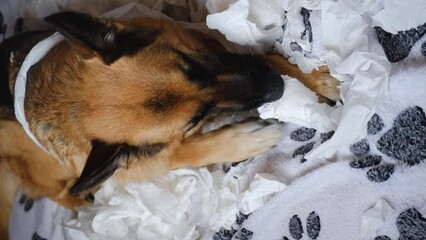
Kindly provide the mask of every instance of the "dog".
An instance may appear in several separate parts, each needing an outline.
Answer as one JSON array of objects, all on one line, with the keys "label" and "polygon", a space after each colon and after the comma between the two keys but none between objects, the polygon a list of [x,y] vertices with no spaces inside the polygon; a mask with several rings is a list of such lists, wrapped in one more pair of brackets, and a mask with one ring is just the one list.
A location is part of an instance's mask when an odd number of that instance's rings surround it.
[{"label": "dog", "polygon": [[32,139],[14,115],[15,82],[25,59],[35,45],[53,33],[49,31],[24,33],[4,41],[0,46],[1,99],[0,118],[0,165],[1,177],[9,179],[0,183],[0,187],[7,197],[0,202],[5,210],[2,217],[3,233],[6,226],[8,214],[15,191],[19,186],[31,199],[46,196],[69,209],[90,203],[90,194],[108,179],[123,183],[148,180],[177,168],[187,166],[193,167],[225,162],[238,162],[262,153],[276,145],[283,135],[283,124],[273,119],[252,118],[205,133],[201,131],[205,124],[224,114],[250,110],[280,98],[283,94],[284,84],[280,75],[285,74],[298,78],[301,82],[324,98],[334,100],[339,99],[338,82],[330,76],[325,66],[307,75],[282,57],[277,55],[256,56],[228,53],[218,42],[192,30],[183,29],[178,23],[159,19],[140,18],[123,21],[96,18],[78,12],[61,12],[45,18],[65,37],[51,48],[41,60],[30,67],[26,75],[24,114]]}]

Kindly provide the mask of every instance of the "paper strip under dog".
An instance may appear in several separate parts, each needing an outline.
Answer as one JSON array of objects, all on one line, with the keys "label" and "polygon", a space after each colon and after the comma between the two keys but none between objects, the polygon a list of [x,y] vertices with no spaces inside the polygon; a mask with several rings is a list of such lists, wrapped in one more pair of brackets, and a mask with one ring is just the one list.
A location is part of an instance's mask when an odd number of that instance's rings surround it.
[{"label": "paper strip under dog", "polygon": [[48,51],[58,43],[65,39],[60,33],[56,33],[48,38],[43,40],[33,47],[30,52],[25,59],[18,73],[15,84],[14,95],[15,96],[14,101],[15,114],[17,119],[24,129],[28,136],[32,139],[34,143],[46,152],[47,154],[51,155],[53,154],[44,147],[38,140],[30,130],[28,121],[26,120],[24,106],[25,97],[26,91],[27,73],[30,67],[38,62],[46,55]]}]

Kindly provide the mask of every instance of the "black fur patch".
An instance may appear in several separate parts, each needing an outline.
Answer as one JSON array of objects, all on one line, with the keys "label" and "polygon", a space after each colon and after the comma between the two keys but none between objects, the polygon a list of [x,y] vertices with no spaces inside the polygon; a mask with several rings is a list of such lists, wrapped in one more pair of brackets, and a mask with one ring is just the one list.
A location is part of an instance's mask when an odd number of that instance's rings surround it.
[{"label": "black fur patch", "polygon": [[0,46],[0,105],[5,106],[11,106],[13,105],[13,101],[12,96],[9,89],[9,81],[8,83],[9,75],[9,68],[10,52]]},{"label": "black fur patch", "polygon": [[13,102],[12,95],[9,88],[9,73],[10,61],[12,58],[15,67],[20,67],[29,51],[40,41],[53,34],[53,31],[39,31],[35,32],[26,32],[16,35],[1,42],[0,49],[0,106],[8,106],[13,108]]},{"label": "black fur patch", "polygon": [[208,116],[212,109],[213,108],[213,104],[205,104],[200,107],[197,112],[191,119],[187,124],[187,128],[186,126],[187,131],[193,128],[199,124],[202,120]]},{"label": "black fur patch", "polygon": [[92,203],[94,202],[95,198],[93,193],[90,193],[86,194],[84,198],[87,202]]},{"label": "black fur patch", "polygon": [[159,152],[168,145],[163,143],[151,144],[146,144],[138,146],[132,146],[125,144],[108,145],[99,141],[92,141],[92,149],[86,162],[86,164],[79,179],[69,190],[69,194],[76,194],[94,187],[103,182],[113,175],[116,170],[120,168],[126,167],[129,159],[132,155],[138,158],[147,158]]},{"label": "black fur patch", "polygon": [[184,63],[182,65],[178,65],[179,69],[187,76],[189,80],[197,84],[202,88],[210,86],[213,84],[213,79],[212,74],[208,69],[208,68],[204,66],[200,63],[189,56],[175,49],[174,50],[174,51]]},{"label": "black fur patch", "polygon": [[20,18],[16,19],[14,27],[14,33],[15,35],[23,32],[24,19],[22,17],[18,17]]},{"label": "black fur patch", "polygon": [[166,112],[171,109],[177,104],[179,103],[179,97],[173,94],[166,94],[162,96],[157,96],[148,100],[143,103],[144,107],[155,113],[162,113]]},{"label": "black fur patch", "polygon": [[133,155],[139,158],[147,158],[154,155],[158,153],[162,150],[168,145],[164,143],[158,143],[154,144],[145,144],[138,146],[128,146],[129,157],[131,155]]},{"label": "black fur patch", "polygon": [[116,60],[123,56],[130,56],[135,54],[146,46],[152,43],[158,37],[158,31],[150,29],[141,29],[143,28],[120,31],[111,24],[109,24],[105,21],[94,18],[86,14],[73,12],[61,12],[48,16],[44,20],[56,26],[60,32],[66,36],[79,41],[100,55],[106,64],[111,64]]},{"label": "black fur patch", "polygon": [[4,23],[4,17],[2,12],[0,12],[0,34],[2,37],[0,40],[0,41],[4,39],[6,35],[7,29],[7,24]]}]

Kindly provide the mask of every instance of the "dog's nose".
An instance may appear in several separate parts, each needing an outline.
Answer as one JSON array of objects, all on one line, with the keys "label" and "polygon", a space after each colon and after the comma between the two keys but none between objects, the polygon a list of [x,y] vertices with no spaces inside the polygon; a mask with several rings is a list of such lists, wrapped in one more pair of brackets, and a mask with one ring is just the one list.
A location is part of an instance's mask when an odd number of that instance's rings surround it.
[{"label": "dog's nose", "polygon": [[[262,104],[278,100],[283,95],[284,89],[284,82],[280,74],[269,67],[264,61],[257,57],[248,55],[230,54],[225,55],[221,55],[218,57],[221,63],[220,71],[217,78],[216,91],[217,95],[220,100],[226,100],[226,108],[235,109],[249,109],[261,106]],[[229,106],[231,101],[235,105]]]},{"label": "dog's nose", "polygon": [[284,81],[281,76],[281,75],[274,71],[268,71],[270,72],[266,73],[262,80],[260,85],[257,86],[261,89],[259,89],[263,96],[263,101],[266,102],[276,101],[282,97],[284,90]]}]

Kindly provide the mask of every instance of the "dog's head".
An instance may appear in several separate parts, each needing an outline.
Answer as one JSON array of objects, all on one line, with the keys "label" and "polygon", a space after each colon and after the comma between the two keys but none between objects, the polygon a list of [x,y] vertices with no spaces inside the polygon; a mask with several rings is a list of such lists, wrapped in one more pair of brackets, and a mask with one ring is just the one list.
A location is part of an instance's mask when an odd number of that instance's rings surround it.
[{"label": "dog's head", "polygon": [[202,126],[205,122],[218,114],[228,111],[243,111],[258,107],[264,103],[276,100],[283,94],[283,82],[279,74],[275,72],[258,57],[247,55],[226,53],[217,48],[192,31],[185,30],[177,24],[165,20],[137,19],[126,21],[117,21],[93,18],[85,14],[65,12],[47,16],[46,20],[54,25],[69,41],[80,49],[80,57],[84,59],[84,65],[81,69],[82,85],[81,102],[86,105],[78,109],[78,117],[86,138],[92,141],[92,150],[80,179],[71,191],[75,193],[93,187],[111,176],[117,168],[125,166],[128,158],[132,155],[143,157],[156,154],[173,142],[182,141]]}]

